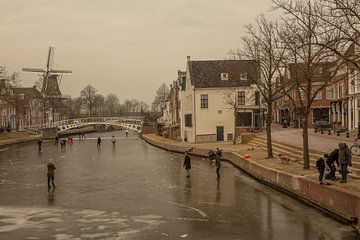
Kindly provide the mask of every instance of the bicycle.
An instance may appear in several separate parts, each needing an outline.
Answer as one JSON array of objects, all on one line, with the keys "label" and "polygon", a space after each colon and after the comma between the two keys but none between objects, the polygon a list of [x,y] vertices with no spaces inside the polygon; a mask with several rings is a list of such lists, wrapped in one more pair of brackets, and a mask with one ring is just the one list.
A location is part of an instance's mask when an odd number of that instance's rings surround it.
[{"label": "bicycle", "polygon": [[356,139],[355,138],[354,143],[350,148],[350,151],[352,155],[356,156],[360,156],[360,139]]}]

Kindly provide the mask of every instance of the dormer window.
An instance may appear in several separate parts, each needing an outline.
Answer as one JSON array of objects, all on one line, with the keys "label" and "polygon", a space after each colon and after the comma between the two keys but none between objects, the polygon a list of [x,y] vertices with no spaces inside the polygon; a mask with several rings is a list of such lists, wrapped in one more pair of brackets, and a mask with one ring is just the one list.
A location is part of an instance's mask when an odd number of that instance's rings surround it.
[{"label": "dormer window", "polygon": [[229,80],[229,74],[227,73],[221,73],[221,79],[222,81],[226,81]]},{"label": "dormer window", "polygon": [[241,73],[240,76],[240,80],[247,80],[247,73]]}]

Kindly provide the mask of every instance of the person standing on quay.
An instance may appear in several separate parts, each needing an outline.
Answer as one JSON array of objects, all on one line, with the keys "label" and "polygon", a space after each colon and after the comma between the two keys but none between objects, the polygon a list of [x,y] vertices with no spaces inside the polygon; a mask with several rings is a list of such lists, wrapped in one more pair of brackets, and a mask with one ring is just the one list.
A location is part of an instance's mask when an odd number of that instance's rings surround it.
[{"label": "person standing on quay", "polygon": [[125,132],[126,138],[128,137],[128,132],[127,128]]},{"label": "person standing on quay", "polygon": [[101,146],[101,140],[100,135],[97,140],[97,149],[100,150]]},{"label": "person standing on quay", "polygon": [[48,181],[48,189],[52,188],[51,187],[51,183],[53,187],[53,188],[57,188],[56,187],[54,183],[54,170],[56,169],[54,163],[52,159],[50,159],[47,165],[47,169],[48,169],[47,173]]},{"label": "person standing on quay", "polygon": [[326,162],[328,158],[328,154],[325,154],[324,157],[320,156],[320,157],[316,162],[316,166],[319,172],[319,182],[320,184],[324,184],[322,180],[323,180],[325,169],[325,162]]},{"label": "person standing on quay", "polygon": [[187,173],[187,177],[190,177],[191,161],[191,159],[189,155],[189,151],[190,153],[192,149],[191,148],[187,150],[186,149],[185,153],[183,166],[185,169]]},{"label": "person standing on quay", "polygon": [[346,183],[347,181],[348,166],[352,166],[351,155],[350,151],[346,143],[339,143],[339,160],[342,179],[340,182],[341,183]]}]

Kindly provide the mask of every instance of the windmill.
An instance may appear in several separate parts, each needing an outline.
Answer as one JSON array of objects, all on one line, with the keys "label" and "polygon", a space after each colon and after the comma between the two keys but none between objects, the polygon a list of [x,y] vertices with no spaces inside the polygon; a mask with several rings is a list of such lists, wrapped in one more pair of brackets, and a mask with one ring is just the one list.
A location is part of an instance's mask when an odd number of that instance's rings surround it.
[{"label": "windmill", "polygon": [[63,75],[71,75],[73,71],[69,70],[56,70],[52,68],[54,57],[54,47],[49,46],[49,49],[47,58],[46,69],[40,68],[22,68],[22,71],[27,72],[31,72],[35,73],[42,74],[42,79],[43,81],[41,90],[41,94],[43,98],[43,122],[46,123],[46,118],[45,114],[46,104],[51,105],[52,113],[52,119],[54,119],[54,102],[62,102],[62,95],[59,86],[59,82]]}]

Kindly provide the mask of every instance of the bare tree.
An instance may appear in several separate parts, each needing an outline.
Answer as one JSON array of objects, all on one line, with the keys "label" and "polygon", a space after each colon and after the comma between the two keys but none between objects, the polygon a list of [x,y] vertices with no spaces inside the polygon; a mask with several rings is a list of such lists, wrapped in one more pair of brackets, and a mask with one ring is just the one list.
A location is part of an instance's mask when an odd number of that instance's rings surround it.
[{"label": "bare tree", "polygon": [[278,99],[283,96],[278,83],[279,81],[279,70],[281,69],[285,54],[285,48],[282,47],[280,43],[280,38],[278,34],[279,25],[276,21],[274,22],[270,21],[262,15],[256,19],[255,26],[251,25],[246,26],[246,35],[242,37],[244,47],[239,51],[233,52],[233,54],[243,57],[243,59],[248,59],[255,60],[258,64],[260,75],[260,79],[257,79],[253,82],[257,87],[267,107],[266,125],[267,141],[267,149],[268,159],[273,157],[272,145],[271,130],[272,119],[273,103]]},{"label": "bare tree", "polygon": [[149,110],[149,106],[146,102],[142,101],[139,102],[140,113],[144,113],[148,111]]},{"label": "bare tree", "polygon": [[[281,41],[286,49],[286,60],[288,69],[290,73],[290,77],[281,76],[281,83],[284,94],[288,96],[297,111],[301,117],[303,136],[303,150],[304,162],[303,169],[310,169],[308,133],[308,117],[311,112],[311,107],[315,99],[322,90],[331,83],[332,78],[331,74],[335,75],[341,65],[340,61],[332,64],[335,60],[334,55],[327,47],[319,45],[318,43],[329,43],[329,36],[326,32],[322,23],[317,16],[323,15],[323,9],[322,5],[315,1],[309,0],[298,0],[294,1],[280,0],[273,0],[274,7],[283,11],[285,15],[283,19],[283,27],[281,35]],[[291,92],[295,92],[294,96]]]},{"label": "bare tree", "polygon": [[[327,34],[337,36],[336,38],[332,37],[329,42],[319,42],[319,45],[328,48],[338,56],[358,69],[360,69],[360,54],[355,53],[360,50],[360,0],[321,0],[323,12],[317,16],[324,24]],[[354,50],[352,55],[348,50],[352,48]]]},{"label": "bare tree", "polygon": [[80,92],[81,98],[82,98],[84,103],[87,105],[88,109],[89,116],[91,117],[93,113],[94,102],[97,91],[95,88],[90,85],[88,85]]},{"label": "bare tree", "polygon": [[162,112],[165,103],[170,91],[169,87],[164,83],[162,83],[156,92],[156,94],[152,104],[154,108],[155,109],[159,110]]},{"label": "bare tree", "polygon": [[105,110],[105,99],[103,95],[99,94],[95,94],[93,104],[93,111],[96,116],[104,116]]},{"label": "bare tree", "polygon": [[114,115],[118,113],[118,110],[120,102],[118,97],[114,94],[108,94],[106,97],[105,101],[105,105],[106,111],[109,116],[116,116]]}]

